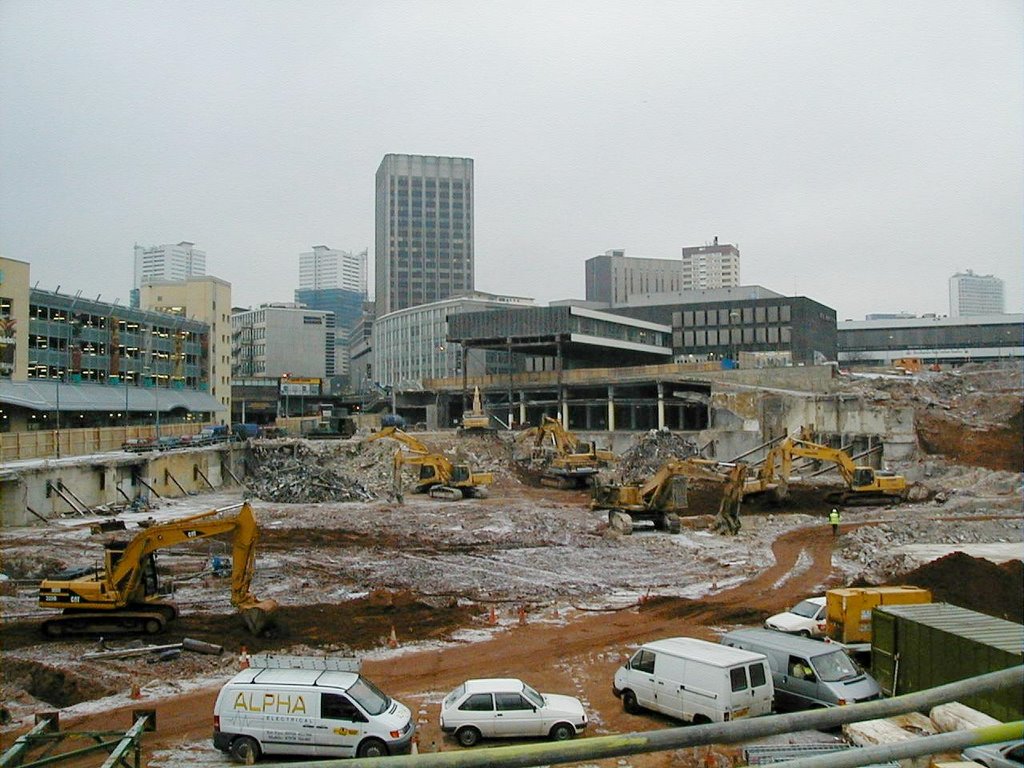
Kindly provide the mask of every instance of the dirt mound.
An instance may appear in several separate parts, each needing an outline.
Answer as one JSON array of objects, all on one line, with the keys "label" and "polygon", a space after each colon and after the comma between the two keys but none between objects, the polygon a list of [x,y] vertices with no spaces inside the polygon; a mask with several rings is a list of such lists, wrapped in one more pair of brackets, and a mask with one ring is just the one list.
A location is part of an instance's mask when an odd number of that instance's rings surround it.
[{"label": "dirt mound", "polygon": [[198,614],[182,616],[172,624],[168,642],[175,642],[184,637],[207,639],[233,651],[244,645],[251,651],[261,652],[283,650],[295,645],[306,645],[327,650],[365,650],[386,645],[393,627],[399,642],[443,639],[460,627],[472,623],[474,617],[482,613],[481,608],[457,604],[453,601],[441,604],[407,592],[396,593],[381,591],[340,604],[317,603],[304,606],[282,606],[276,614],[274,623],[259,637],[255,638],[248,633],[237,616],[230,614]]},{"label": "dirt mound", "polygon": [[930,562],[889,583],[891,585],[908,584],[929,589],[935,601],[948,603],[1019,623],[1024,622],[1024,606],[1021,602],[1021,596],[1024,592],[1024,561],[1014,560],[1000,565],[984,559],[972,557],[962,552],[955,552]]},{"label": "dirt mound", "polygon": [[4,659],[3,670],[3,681],[5,689],[9,686],[15,689],[24,691],[39,700],[60,708],[104,697],[116,692],[114,688],[93,676],[77,674],[45,664],[33,661],[8,657]]},{"label": "dirt mound", "polygon": [[926,410],[916,414],[915,425],[919,444],[926,453],[943,455],[959,463],[991,469],[1018,472],[1024,471],[1024,409],[1017,399],[1015,413],[1000,425],[973,426],[944,411]]}]

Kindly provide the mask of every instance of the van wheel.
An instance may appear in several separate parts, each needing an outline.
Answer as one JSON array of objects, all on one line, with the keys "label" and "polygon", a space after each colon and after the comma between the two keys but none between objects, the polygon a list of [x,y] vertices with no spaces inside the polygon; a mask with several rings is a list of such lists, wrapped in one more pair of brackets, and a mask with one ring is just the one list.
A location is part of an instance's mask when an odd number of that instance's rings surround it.
[{"label": "van wheel", "polygon": [[461,729],[456,733],[456,737],[459,744],[464,747],[472,747],[480,740],[481,736],[480,731],[473,727],[466,727]]},{"label": "van wheel", "polygon": [[261,751],[258,742],[251,737],[245,736],[239,736],[231,742],[230,749],[230,754],[233,759],[241,763],[250,764],[258,760],[261,755]]},{"label": "van wheel", "polygon": [[807,630],[800,630],[799,635],[805,638],[810,638],[811,636],[810,632]]},{"label": "van wheel", "polygon": [[571,739],[575,736],[575,728],[566,723],[557,723],[551,730],[549,734],[550,738],[555,741],[563,741]]},{"label": "van wheel", "polygon": [[379,739],[373,738],[362,741],[357,750],[357,757],[379,757],[388,756],[389,752],[385,743]]},{"label": "van wheel", "polygon": [[695,715],[692,721],[692,724],[697,725],[705,724],[709,724],[712,722],[707,716],[703,715]]},{"label": "van wheel", "polygon": [[622,697],[623,708],[625,712],[632,714],[636,714],[641,711],[635,695],[632,691],[628,690],[623,692]]}]

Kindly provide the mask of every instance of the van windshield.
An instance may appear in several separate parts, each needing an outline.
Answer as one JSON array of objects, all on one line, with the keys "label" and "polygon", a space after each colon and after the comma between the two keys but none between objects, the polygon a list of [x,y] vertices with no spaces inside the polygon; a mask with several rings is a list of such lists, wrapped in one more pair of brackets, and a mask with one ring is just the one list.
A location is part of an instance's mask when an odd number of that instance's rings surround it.
[{"label": "van windshield", "polygon": [[790,612],[804,618],[814,618],[820,609],[821,606],[809,600],[805,600],[793,607]]},{"label": "van windshield", "polygon": [[843,650],[838,650],[810,659],[813,667],[819,679],[824,682],[834,682],[848,679],[859,676],[861,672]]},{"label": "van windshield", "polygon": [[353,698],[363,709],[367,714],[373,716],[381,714],[386,711],[390,703],[390,699],[366,679],[359,677],[355,683],[347,690],[347,694]]}]

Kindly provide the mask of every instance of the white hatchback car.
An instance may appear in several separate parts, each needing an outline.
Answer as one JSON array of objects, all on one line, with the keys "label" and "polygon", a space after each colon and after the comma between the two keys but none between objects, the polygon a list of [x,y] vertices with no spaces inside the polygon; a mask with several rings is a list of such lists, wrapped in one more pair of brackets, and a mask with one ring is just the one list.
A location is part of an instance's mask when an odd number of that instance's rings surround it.
[{"label": "white hatchback car", "polygon": [[538,692],[518,679],[476,679],[464,682],[446,696],[441,704],[440,725],[443,732],[455,735],[458,742],[465,747],[473,746],[482,738],[531,737],[546,737],[556,740],[567,740],[583,732],[587,724],[587,716],[579,700],[569,696]]},{"label": "white hatchback car", "polygon": [[789,633],[802,635],[806,637],[820,637],[824,635],[826,626],[826,596],[807,598],[787,611],[769,617],[764,624],[766,628]]}]

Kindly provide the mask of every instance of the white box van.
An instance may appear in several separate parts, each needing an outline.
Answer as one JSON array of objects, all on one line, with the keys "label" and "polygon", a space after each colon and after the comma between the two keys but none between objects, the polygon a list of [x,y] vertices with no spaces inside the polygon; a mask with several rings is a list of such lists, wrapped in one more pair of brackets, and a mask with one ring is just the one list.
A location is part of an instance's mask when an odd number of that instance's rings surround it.
[{"label": "white box van", "polygon": [[242,670],[223,686],[215,703],[213,743],[216,748],[243,762],[264,754],[303,755],[321,757],[380,756],[405,752],[410,746],[415,730],[409,709],[384,694],[358,673],[358,660],[292,656],[267,656],[251,656],[250,668]]},{"label": "white box van", "polygon": [[644,644],[614,675],[613,694],[622,699],[624,710],[633,713],[645,709],[654,710],[681,720],[697,723],[720,722],[770,713],[773,695],[772,677],[764,654],[745,651],[698,639],[681,637],[660,640]]},{"label": "white box van", "polygon": [[765,654],[771,667],[776,699],[776,708],[782,711],[838,706],[876,700],[882,696],[877,682],[851,659],[843,646],[837,643],[815,640],[764,629],[739,629],[725,634],[720,641],[725,645]]}]

